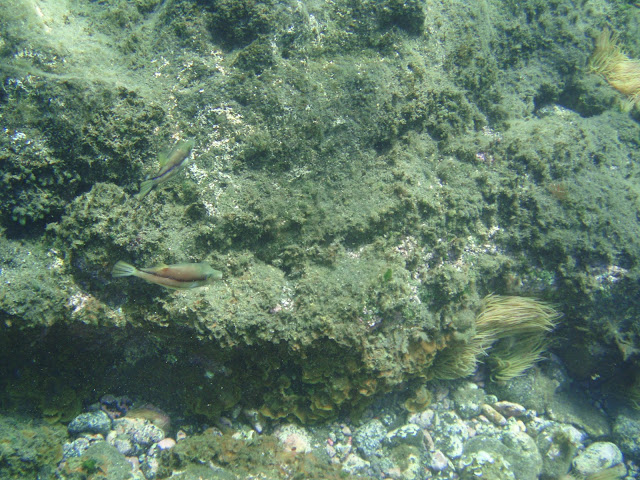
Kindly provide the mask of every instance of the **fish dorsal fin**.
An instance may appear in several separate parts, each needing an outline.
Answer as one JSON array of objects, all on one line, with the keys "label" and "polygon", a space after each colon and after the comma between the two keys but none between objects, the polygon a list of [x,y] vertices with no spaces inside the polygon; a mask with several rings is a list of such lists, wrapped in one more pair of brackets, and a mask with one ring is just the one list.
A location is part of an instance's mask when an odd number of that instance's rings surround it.
[{"label": "fish dorsal fin", "polygon": [[157,274],[158,274],[169,266],[163,263],[153,267],[147,267],[140,270],[144,271],[148,273]]}]

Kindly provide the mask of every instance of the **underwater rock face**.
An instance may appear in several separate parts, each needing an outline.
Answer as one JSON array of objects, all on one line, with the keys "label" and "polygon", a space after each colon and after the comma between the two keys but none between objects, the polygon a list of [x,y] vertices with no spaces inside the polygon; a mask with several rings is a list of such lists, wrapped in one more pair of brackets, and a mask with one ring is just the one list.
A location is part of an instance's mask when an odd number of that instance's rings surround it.
[{"label": "underwater rock face", "polygon": [[[15,2],[0,11],[0,55],[3,86],[0,98],[0,282],[1,405],[9,409],[31,407],[54,421],[69,421],[97,392],[130,390],[209,422],[238,409],[250,409],[262,416],[253,425],[284,420],[321,424],[346,412],[357,415],[381,394],[407,388],[405,405],[416,413],[437,402],[415,384],[468,377],[486,364],[497,391],[514,390],[510,400],[544,411],[571,374],[594,387],[628,392],[630,404],[640,398],[638,372],[640,273],[638,113],[624,114],[612,108],[616,93],[584,68],[604,23],[624,33],[619,42],[638,52],[638,23],[630,2],[515,1],[255,1]],[[202,262],[223,273],[223,280],[201,289],[171,293],[149,284],[113,279],[111,272],[119,258],[140,266]],[[504,321],[490,327],[478,319],[491,292],[518,305],[541,298],[536,333]],[[469,389],[474,401],[456,399],[458,412],[435,418],[437,433],[456,435],[450,443],[438,439],[437,450],[455,460],[463,456],[464,422],[480,413],[484,403]],[[146,177],[162,170],[162,153],[187,140],[190,156],[170,180],[136,197]],[[384,432],[372,424],[360,434],[362,462],[350,452],[355,471],[386,445]],[[559,355],[569,372],[544,378],[522,372],[543,357],[546,346]],[[498,426],[507,423],[487,404],[484,410]],[[624,449],[637,450],[623,424]],[[407,476],[415,466],[415,454],[407,448]],[[127,438],[118,447],[126,452],[137,449]],[[607,433],[606,420],[589,433]],[[521,401],[531,387],[541,395]],[[487,463],[479,453],[469,465]],[[564,419],[577,417],[567,408]]]}]

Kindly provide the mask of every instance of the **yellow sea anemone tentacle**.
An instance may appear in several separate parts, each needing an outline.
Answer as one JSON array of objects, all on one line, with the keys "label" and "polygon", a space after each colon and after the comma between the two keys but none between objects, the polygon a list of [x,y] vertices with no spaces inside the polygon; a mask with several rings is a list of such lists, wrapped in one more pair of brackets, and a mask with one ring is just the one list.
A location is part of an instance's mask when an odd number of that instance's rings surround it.
[{"label": "yellow sea anemone tentacle", "polygon": [[482,310],[476,319],[476,330],[478,335],[482,335],[489,338],[498,339],[521,334],[540,332],[548,332],[554,329],[557,319],[561,316],[552,307],[545,303],[532,298],[515,296],[508,296],[488,295],[483,301],[484,305]]},{"label": "yellow sea anemone tentacle", "polygon": [[491,370],[491,377],[492,381],[503,382],[508,381],[523,374],[528,369],[536,363],[544,358],[544,353],[549,343],[541,333],[534,333],[525,335],[521,337],[512,337],[501,340],[491,351],[487,362]]},{"label": "yellow sea anemone tentacle", "polygon": [[546,334],[554,329],[560,314],[549,305],[536,299],[516,296],[504,296],[488,295],[483,301],[483,308],[476,318],[476,342],[488,356],[487,363],[492,373],[491,377],[492,381],[507,381],[518,376],[542,358],[548,344]]},{"label": "yellow sea anemone tentacle", "polygon": [[485,345],[482,343],[482,339],[473,338],[468,343],[454,343],[437,353],[431,371],[433,378],[447,380],[467,377],[473,374],[476,368],[480,358],[486,355]]},{"label": "yellow sea anemone tentacle", "polygon": [[601,74],[612,87],[627,97],[622,106],[626,112],[635,106],[640,106],[640,60],[629,58],[618,44],[618,35],[610,32],[606,27],[596,40],[594,51],[589,60],[589,70],[593,73]]}]

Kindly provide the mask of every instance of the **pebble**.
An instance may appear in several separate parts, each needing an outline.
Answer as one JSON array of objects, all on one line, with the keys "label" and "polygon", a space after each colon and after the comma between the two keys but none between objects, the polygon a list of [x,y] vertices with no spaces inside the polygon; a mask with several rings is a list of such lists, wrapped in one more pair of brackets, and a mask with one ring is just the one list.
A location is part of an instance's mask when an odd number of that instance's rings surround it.
[{"label": "pebble", "polygon": [[383,440],[386,437],[387,431],[383,423],[377,419],[373,419],[357,429],[353,438],[358,451],[366,458],[373,456],[380,447]]},{"label": "pebble", "polygon": [[167,450],[172,448],[176,445],[176,441],[173,439],[168,437],[163,439],[157,443],[159,449],[162,450]]},{"label": "pebble", "polygon": [[437,402],[441,402],[448,397],[449,393],[449,389],[447,387],[443,386],[439,386],[436,388],[435,395],[435,401]]},{"label": "pebble", "polygon": [[346,472],[352,474],[356,474],[356,473],[366,469],[371,463],[352,453],[348,455],[342,465],[342,469]]},{"label": "pebble", "polygon": [[344,444],[336,444],[335,446],[335,450],[339,458],[342,459],[346,458],[351,452],[352,450],[352,445],[348,443]]},{"label": "pebble", "polygon": [[513,402],[505,401],[498,401],[493,404],[493,407],[505,417],[515,417],[520,416],[526,413],[526,408],[519,404]]},{"label": "pebble", "polygon": [[619,448],[614,444],[610,442],[595,442],[589,446],[573,460],[573,466],[575,471],[582,476],[587,476],[622,463],[623,457]]},{"label": "pebble", "polygon": [[511,471],[511,466],[501,455],[497,455],[481,450],[481,451],[465,454],[459,462],[458,470],[462,472],[462,478],[484,478],[494,480],[516,480],[515,474]]},{"label": "pebble", "polygon": [[331,445],[327,445],[326,448],[326,452],[329,457],[330,458],[331,458],[335,457],[337,452],[336,452],[335,448]]},{"label": "pebble", "polygon": [[431,431],[431,435],[436,449],[440,449],[450,458],[456,458],[462,455],[465,441],[469,438],[469,434],[466,423],[463,422],[455,412],[448,411],[438,415],[438,417],[434,427]]},{"label": "pebble", "polygon": [[130,439],[122,436],[115,436],[109,443],[115,447],[119,452],[126,456],[131,456],[135,454],[137,449],[133,444]]},{"label": "pebble", "polygon": [[633,457],[640,458],[640,442],[638,442],[638,438],[640,438],[640,415],[637,411],[618,414],[613,426],[613,438],[624,454]]},{"label": "pebble", "polygon": [[414,413],[410,415],[408,419],[408,423],[412,423],[418,425],[422,428],[429,428],[432,424],[434,419],[435,413],[433,409],[428,408],[423,411],[418,413]]},{"label": "pebble", "polygon": [[157,478],[160,467],[160,465],[158,458],[148,456],[145,460],[140,466],[140,470],[144,473],[145,479],[150,480],[154,480]]},{"label": "pebble", "polygon": [[280,441],[286,450],[299,453],[307,453],[311,451],[311,440],[305,429],[293,424],[289,424],[277,428],[273,435]]},{"label": "pebble", "polygon": [[425,429],[424,431],[423,429],[425,448],[429,451],[434,451],[435,449],[435,445],[432,437],[430,433]]},{"label": "pebble", "polygon": [[264,427],[262,423],[260,415],[258,411],[254,409],[244,409],[243,412],[245,416],[251,423],[254,430],[260,435],[263,431]]},{"label": "pebble", "polygon": [[418,425],[412,424],[408,424],[393,430],[386,435],[385,439],[385,443],[389,444],[392,448],[401,445],[412,445],[421,449],[424,449],[425,445],[424,433]]},{"label": "pebble", "polygon": [[430,454],[428,461],[428,465],[432,470],[440,472],[445,470],[449,465],[449,460],[443,452],[438,449]]},{"label": "pebble", "polygon": [[[138,454],[145,450],[153,444],[158,442],[165,438],[164,430],[145,419],[124,417],[113,421],[113,427],[114,431],[109,435],[110,443],[115,446],[120,451],[121,448],[128,452],[124,455]],[[134,450],[127,449],[130,444]]]},{"label": "pebble", "polygon": [[506,418],[496,410],[489,404],[483,404],[481,408],[485,416],[494,424],[499,426],[503,426],[507,424]]},{"label": "pebble", "polygon": [[[371,410],[363,423],[333,423],[324,430],[309,429],[292,424],[271,424],[275,429],[273,433],[287,450],[298,453],[322,449],[328,463],[342,467],[343,472],[396,480],[411,480],[443,478],[475,478],[480,476],[489,480],[531,480],[542,471],[550,478],[558,478],[573,465],[572,470],[583,478],[595,472],[610,472],[624,474],[626,470],[619,447],[610,442],[596,442],[583,451],[584,445],[589,443],[589,435],[570,425],[556,421],[514,402],[499,401],[472,382],[453,388],[433,387],[431,393],[442,400],[419,412],[407,414],[389,403],[382,403]],[[222,435],[218,429],[210,428],[200,433],[193,429],[178,430],[174,438],[165,437],[161,429],[142,418],[132,418],[128,415],[112,421],[107,441],[139,467],[136,478],[154,480],[162,473],[163,451],[168,451],[188,435]],[[105,419],[101,412],[92,411],[76,418],[69,426],[69,431],[82,431],[81,437],[64,445],[64,459],[80,455],[93,444],[92,439],[100,439],[103,434],[91,431]],[[254,410],[238,410],[236,414],[224,419],[235,438],[247,443],[257,435],[256,422],[259,417]],[[616,440],[635,437],[618,425]],[[574,449],[565,455],[567,444]],[[512,468],[514,460],[519,464],[517,469]],[[572,460],[575,451],[582,452]]]},{"label": "pebble", "polygon": [[79,415],[70,422],[67,428],[69,433],[72,435],[78,435],[82,433],[97,433],[106,436],[109,432],[112,425],[112,421],[108,414],[101,410],[97,410]]},{"label": "pebble", "polygon": [[68,442],[63,445],[63,458],[79,457],[89,448],[90,444],[89,440],[82,437],[77,439],[72,442]]}]

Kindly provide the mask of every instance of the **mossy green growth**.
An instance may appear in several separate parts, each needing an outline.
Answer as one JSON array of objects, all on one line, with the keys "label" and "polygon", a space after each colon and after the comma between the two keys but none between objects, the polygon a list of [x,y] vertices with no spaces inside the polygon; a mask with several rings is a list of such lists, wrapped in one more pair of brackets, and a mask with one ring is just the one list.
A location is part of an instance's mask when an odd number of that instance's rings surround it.
[{"label": "mossy green growth", "polygon": [[99,471],[100,469],[99,463],[97,459],[93,458],[89,458],[82,461],[81,466],[82,470],[88,474],[89,475],[91,475]]},{"label": "mossy green growth", "polygon": [[160,476],[167,475],[176,470],[184,470],[191,471],[194,467],[204,464],[212,466],[220,478],[244,478],[248,475],[262,475],[266,478],[301,478],[334,480],[349,478],[347,474],[341,471],[340,467],[318,459],[313,454],[301,452],[292,452],[285,450],[275,437],[268,435],[257,436],[248,441],[233,438],[227,435],[219,436],[210,431],[190,437],[180,442],[173,448],[162,453],[160,459]]},{"label": "mossy green growth", "polygon": [[377,14],[383,27],[387,27],[396,26],[412,34],[419,35],[423,32],[426,15],[423,2],[417,0],[385,0],[374,5],[377,10]]},{"label": "mossy green growth", "polygon": [[[68,438],[65,425],[51,425],[24,414],[12,415],[5,411],[0,418],[0,444],[2,444],[2,462],[0,462],[0,477],[4,479],[17,479],[36,478],[43,475],[53,477],[56,466],[62,459],[62,445]],[[28,457],[29,461],[25,461]]]},{"label": "mossy green growth", "polygon": [[259,35],[268,34],[276,25],[278,21],[277,10],[277,3],[271,0],[259,1],[216,0],[207,5],[210,12],[210,22],[209,27],[213,35],[230,47],[247,44],[256,39]]}]

